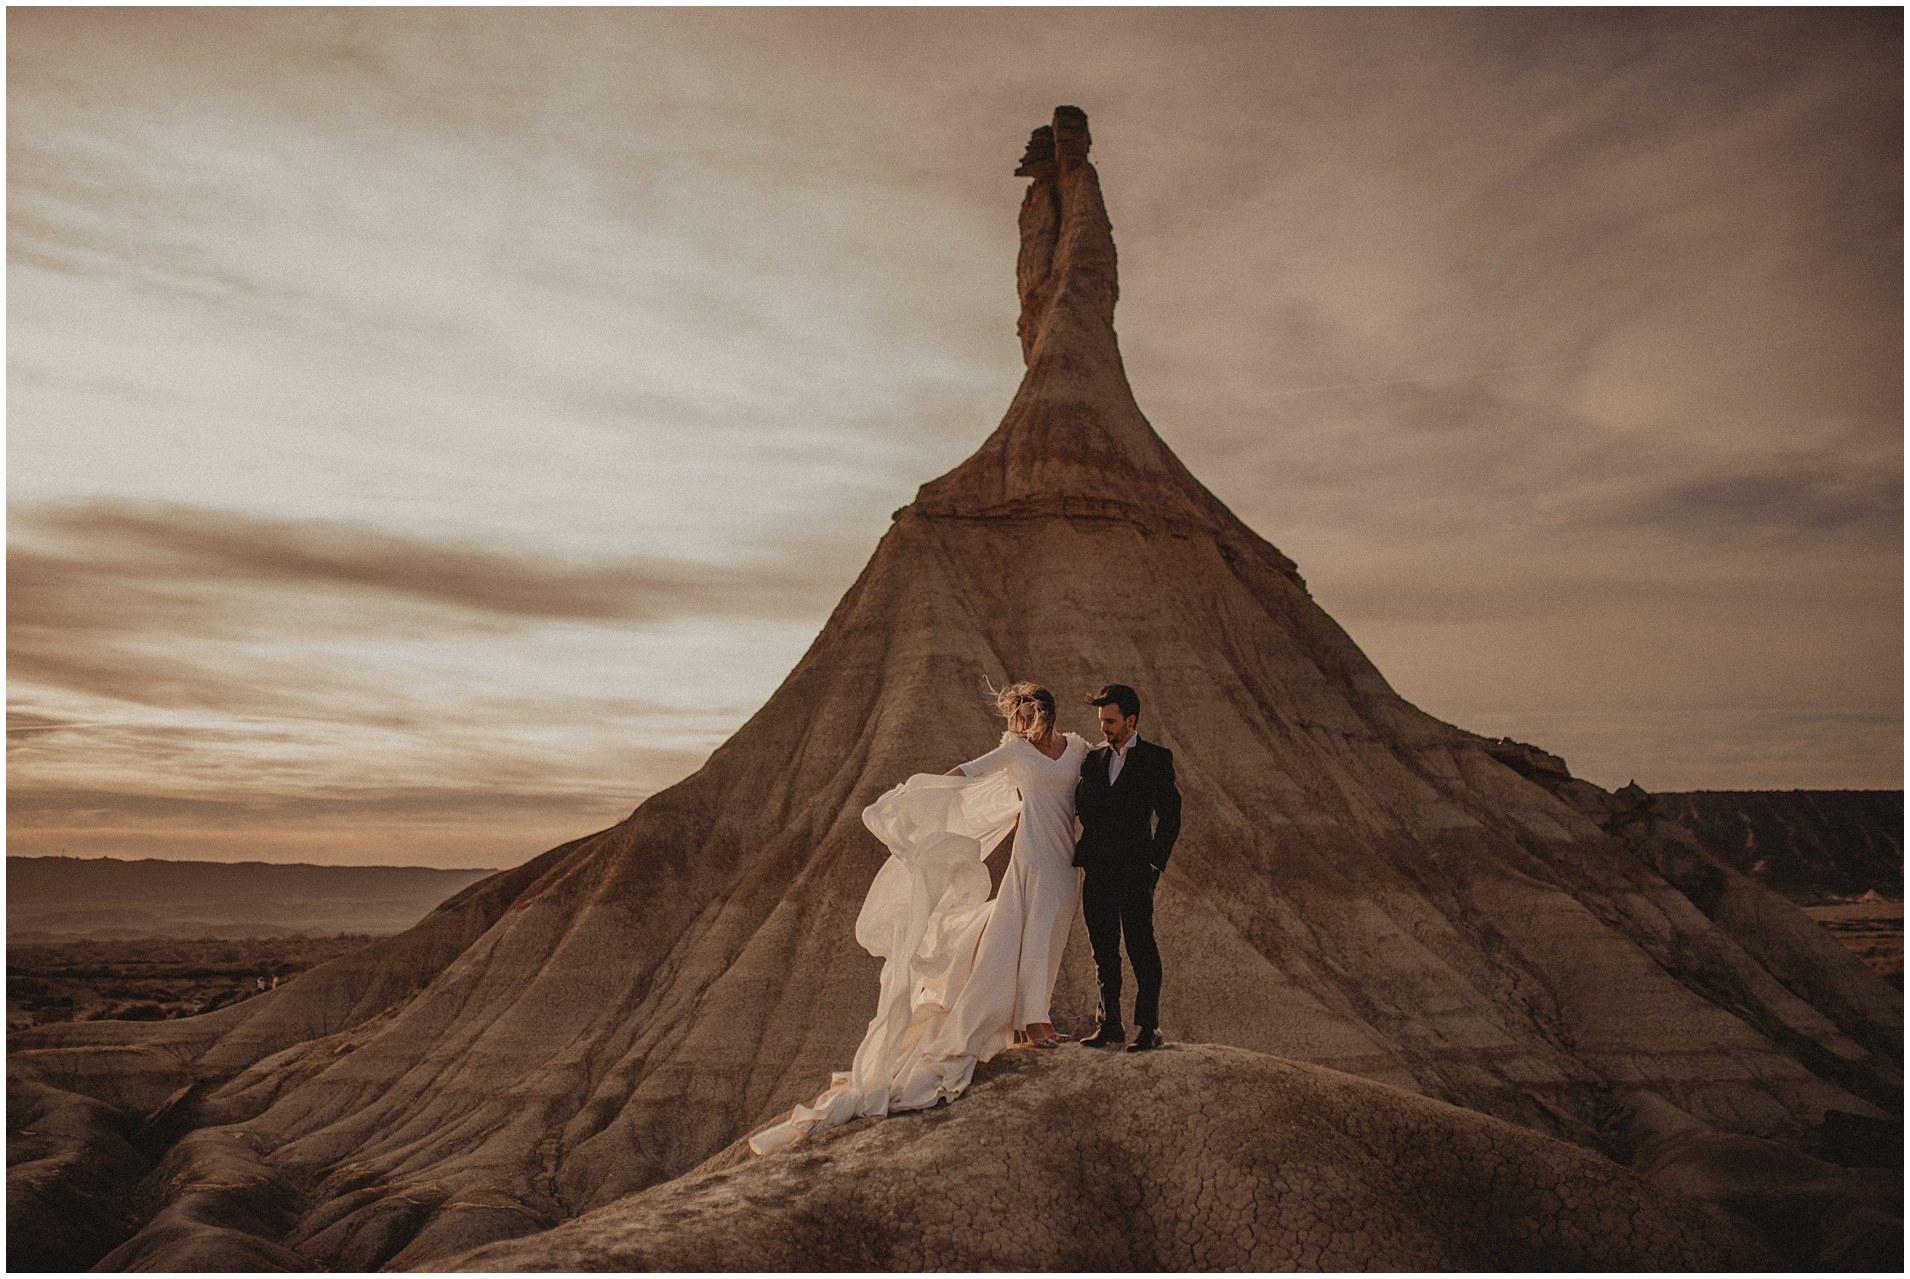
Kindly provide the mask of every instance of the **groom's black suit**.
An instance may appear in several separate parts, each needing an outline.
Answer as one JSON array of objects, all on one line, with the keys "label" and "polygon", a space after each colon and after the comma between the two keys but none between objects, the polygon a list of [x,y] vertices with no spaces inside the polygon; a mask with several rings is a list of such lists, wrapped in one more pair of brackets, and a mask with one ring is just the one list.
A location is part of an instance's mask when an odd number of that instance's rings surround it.
[{"label": "groom's black suit", "polygon": [[1175,780],[1172,751],[1152,743],[1136,739],[1112,785],[1107,778],[1113,748],[1103,744],[1087,754],[1076,793],[1076,806],[1083,830],[1073,863],[1085,871],[1081,902],[1102,992],[1101,1023],[1103,1031],[1122,1033],[1120,951],[1123,935],[1137,981],[1135,1020],[1140,1027],[1157,1028],[1162,968],[1153,930],[1153,891],[1180,831],[1181,798]]}]

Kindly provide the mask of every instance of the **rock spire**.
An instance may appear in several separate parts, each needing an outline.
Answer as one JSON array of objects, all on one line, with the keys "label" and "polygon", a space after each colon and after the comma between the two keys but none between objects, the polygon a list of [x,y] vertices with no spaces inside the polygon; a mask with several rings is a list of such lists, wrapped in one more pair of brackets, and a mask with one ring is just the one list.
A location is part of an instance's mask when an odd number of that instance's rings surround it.
[{"label": "rock spire", "polygon": [[1095,168],[1087,159],[1090,143],[1086,114],[1074,106],[1057,107],[1053,124],[1035,129],[1015,174],[1033,179],[1024,197],[1019,221],[1021,241],[1017,264],[1017,284],[1022,308],[1017,326],[1026,365],[1033,369],[1039,353],[1080,362],[1090,360],[1119,371],[1119,358],[1113,327],[1113,313],[1118,294],[1116,251]]},{"label": "rock spire", "polygon": [[1057,107],[1052,124],[1035,129],[1015,174],[1031,178],[1021,206],[1016,282],[1021,307],[1017,327],[1027,372],[999,428],[962,466],[921,488],[910,511],[917,516],[970,518],[1059,516],[1119,520],[1145,527],[1255,543],[1259,552],[1291,574],[1294,567],[1240,521],[1191,474],[1158,437],[1135,402],[1120,354],[1113,319],[1118,293],[1117,255],[1096,169],[1088,159],[1090,139],[1086,114],[1077,107]]}]

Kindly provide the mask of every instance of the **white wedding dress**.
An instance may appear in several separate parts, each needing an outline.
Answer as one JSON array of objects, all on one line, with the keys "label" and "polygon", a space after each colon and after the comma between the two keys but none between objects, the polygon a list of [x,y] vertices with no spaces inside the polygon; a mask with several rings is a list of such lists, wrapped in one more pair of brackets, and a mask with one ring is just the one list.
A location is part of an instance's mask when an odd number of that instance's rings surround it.
[{"label": "white wedding dress", "polygon": [[[751,1150],[765,1155],[815,1130],[896,1111],[925,1108],[964,1091],[976,1065],[1012,1045],[1015,1028],[1049,1022],[1049,1002],[1079,898],[1081,873],[1072,866],[1075,788],[1089,744],[1069,732],[1060,758],[1050,759],[1021,737],[1009,732],[997,749],[961,767],[966,776],[915,775],[864,810],[863,821],[891,852],[874,879],[855,926],[856,940],[883,961],[877,1009],[848,1072],[835,1072],[830,1088],[781,1122],[750,1137]],[[988,900],[990,878],[984,860],[1020,818],[1000,893]]]}]

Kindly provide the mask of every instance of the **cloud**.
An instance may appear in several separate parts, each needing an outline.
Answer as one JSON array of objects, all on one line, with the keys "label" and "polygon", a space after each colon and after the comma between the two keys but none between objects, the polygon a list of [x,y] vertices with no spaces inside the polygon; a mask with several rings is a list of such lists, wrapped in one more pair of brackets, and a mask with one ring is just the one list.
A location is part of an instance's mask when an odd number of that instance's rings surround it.
[{"label": "cloud", "polygon": [[1711,473],[1673,479],[1581,523],[1634,527],[1659,525],[1714,544],[1765,546],[1848,533],[1877,546],[1901,545],[1903,511],[1901,479],[1887,468],[1829,454],[1805,454],[1774,459],[1771,463],[1749,468],[1722,467]]},{"label": "cloud", "polygon": [[219,628],[224,605],[209,592],[249,588],[329,591],[444,607],[487,618],[651,622],[683,616],[813,617],[834,599],[803,556],[779,563],[699,564],[639,556],[582,564],[535,552],[501,550],[389,532],[366,524],[333,520],[293,520],[155,502],[93,500],[33,505],[15,516],[15,530],[56,542],[56,548],[12,547],[9,558],[10,623],[30,632]]},{"label": "cloud", "polygon": [[373,774],[575,793],[643,794],[684,775],[748,715],[804,648],[856,566],[842,562],[842,533],[825,518],[741,565],[696,565],[658,558],[589,561],[390,533],[358,522],[295,520],[151,503],[93,501],[31,506],[16,520],[9,581],[12,769],[37,784],[128,781],[181,793],[221,794],[238,785],[322,790]]},{"label": "cloud", "polygon": [[511,864],[568,838],[615,823],[651,793],[692,772],[722,735],[705,730],[710,708],[683,709],[604,695],[573,700],[467,701],[402,707],[403,717],[391,723],[391,690],[359,689],[354,701],[322,696],[317,706],[277,706],[242,715],[225,710],[163,710],[92,701],[99,718],[28,705],[14,710],[9,763],[10,848],[18,854],[100,854],[450,865]]},{"label": "cloud", "polygon": [[490,788],[355,789],[321,797],[256,791],[224,798],[105,789],[15,787],[8,791],[9,850],[12,855],[152,856],[221,861],[316,861],[328,864],[431,865],[445,867],[511,866],[578,836],[610,826],[627,814],[635,801],[623,796],[517,793]]},{"label": "cloud", "polygon": [[586,807],[621,817],[628,809],[615,798],[593,804],[575,794],[513,793],[490,788],[357,789],[325,795],[255,793],[236,798],[51,787],[8,790],[9,819],[27,829],[70,822],[81,816],[102,824],[133,826],[152,820],[188,820],[206,826],[298,825],[320,819],[465,819],[482,815],[573,814]]},{"label": "cloud", "polygon": [[9,708],[7,715],[7,744],[9,752],[29,745],[36,739],[44,736],[102,726],[100,722],[92,722],[54,715],[48,715]]}]

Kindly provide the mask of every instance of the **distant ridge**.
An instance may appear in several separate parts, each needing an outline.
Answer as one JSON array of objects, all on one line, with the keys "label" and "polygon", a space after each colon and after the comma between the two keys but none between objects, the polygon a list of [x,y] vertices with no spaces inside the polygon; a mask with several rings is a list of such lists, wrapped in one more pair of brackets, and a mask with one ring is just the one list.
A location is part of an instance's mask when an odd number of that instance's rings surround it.
[{"label": "distant ridge", "polygon": [[1891,900],[1901,900],[1903,891],[1904,791],[1900,790],[1710,790],[1655,793],[1662,814],[1689,827],[1709,852],[1794,901],[1810,905],[1857,897],[1871,891]]},{"label": "distant ridge", "polygon": [[417,871],[458,874],[468,871],[486,874],[496,873],[500,867],[464,867],[448,868],[413,865],[350,865],[303,862],[280,862],[251,859],[232,861],[209,859],[123,858],[106,855],[87,857],[64,854],[7,855],[9,866],[20,862],[116,863],[123,865],[157,865],[202,867],[263,866],[301,868],[320,870]]},{"label": "distant ridge", "polygon": [[7,930],[10,943],[80,938],[277,936],[347,932],[390,934],[409,928],[446,898],[496,871],[486,868],[445,869],[411,866],[325,866],[305,863],[225,862],[142,859],[8,856],[7,860]]}]

